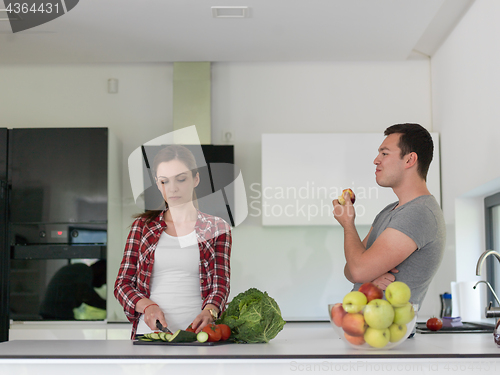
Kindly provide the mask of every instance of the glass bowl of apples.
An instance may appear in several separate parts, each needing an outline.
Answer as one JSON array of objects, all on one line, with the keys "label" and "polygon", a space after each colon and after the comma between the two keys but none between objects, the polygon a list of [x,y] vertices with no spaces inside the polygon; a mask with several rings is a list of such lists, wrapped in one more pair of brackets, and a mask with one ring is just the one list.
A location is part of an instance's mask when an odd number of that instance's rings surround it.
[{"label": "glass bowl of apples", "polygon": [[335,331],[342,340],[352,348],[364,350],[385,350],[394,348],[404,342],[411,334],[415,326],[417,318],[418,305],[409,302],[411,294],[408,286],[401,282],[394,282],[387,287],[385,294],[386,299],[383,299],[384,293],[372,283],[366,283],[361,286],[358,291],[352,291],[345,295],[342,302],[328,305],[329,318]]}]

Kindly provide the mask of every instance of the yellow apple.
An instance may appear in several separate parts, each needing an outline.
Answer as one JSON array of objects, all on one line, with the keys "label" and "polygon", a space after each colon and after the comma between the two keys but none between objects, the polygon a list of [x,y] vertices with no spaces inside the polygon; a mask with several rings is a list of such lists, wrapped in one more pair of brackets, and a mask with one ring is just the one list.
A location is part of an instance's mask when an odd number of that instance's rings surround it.
[{"label": "yellow apple", "polygon": [[407,326],[404,324],[398,324],[394,323],[389,327],[390,335],[390,342],[397,342],[399,341],[406,336],[407,330]]},{"label": "yellow apple", "polygon": [[356,313],[362,310],[367,303],[367,297],[362,292],[356,291],[352,291],[345,295],[343,299],[342,306],[346,312],[351,313]]},{"label": "yellow apple", "polygon": [[368,326],[373,328],[380,329],[388,328],[393,322],[394,316],[394,308],[388,301],[380,299],[374,299],[367,304],[364,310],[364,318]]},{"label": "yellow apple", "polygon": [[371,346],[377,348],[382,348],[386,346],[389,342],[390,338],[390,330],[387,328],[383,329],[379,329],[368,327],[365,332],[364,336],[364,340]]},{"label": "yellow apple", "polygon": [[412,304],[408,302],[407,303],[401,306],[394,306],[394,323],[399,324],[406,324],[410,322],[414,317],[415,316],[415,312]]},{"label": "yellow apple", "polygon": [[391,304],[396,306],[406,304],[410,299],[411,295],[411,291],[407,284],[399,281],[395,281],[390,284],[386,287],[385,294],[386,298]]}]

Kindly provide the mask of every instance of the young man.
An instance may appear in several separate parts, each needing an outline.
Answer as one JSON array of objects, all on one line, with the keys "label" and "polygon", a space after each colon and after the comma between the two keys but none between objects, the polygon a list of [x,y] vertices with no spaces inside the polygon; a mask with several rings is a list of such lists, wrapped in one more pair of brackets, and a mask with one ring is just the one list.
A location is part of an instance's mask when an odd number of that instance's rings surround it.
[{"label": "young man", "polygon": [[433,154],[433,141],[428,131],[418,124],[398,124],[387,128],[384,133],[386,137],[378,150],[378,156],[374,159],[376,180],[380,186],[392,188],[399,200],[387,206],[377,215],[369,232],[362,242],[354,225],[355,210],[350,200],[349,193],[345,194],[346,203],[342,207],[337,200],[333,201],[335,217],[344,229],[344,249],[346,261],[344,272],[347,279],[354,283],[354,290],[358,289],[361,283],[371,281],[383,289],[395,280],[405,282],[410,288],[412,293],[411,302],[421,304],[431,281],[437,270],[442,259],[445,243],[445,225],[442,212],[436,200],[427,189],[426,178]]}]

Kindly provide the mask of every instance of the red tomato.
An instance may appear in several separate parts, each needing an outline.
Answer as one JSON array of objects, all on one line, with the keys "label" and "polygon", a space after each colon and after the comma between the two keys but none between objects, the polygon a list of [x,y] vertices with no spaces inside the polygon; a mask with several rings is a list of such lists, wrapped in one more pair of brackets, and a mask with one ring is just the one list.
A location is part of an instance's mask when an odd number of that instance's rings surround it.
[{"label": "red tomato", "polygon": [[433,317],[429,319],[428,320],[426,324],[427,328],[433,331],[437,331],[441,329],[443,325],[443,323],[441,319],[434,317]]},{"label": "red tomato", "polygon": [[186,329],[186,331],[190,332],[194,332],[196,331],[192,328],[192,324],[190,324]]},{"label": "red tomato", "polygon": [[215,342],[220,340],[221,338],[221,329],[219,328],[214,324],[208,324],[201,330],[208,334],[208,342]]},{"label": "red tomato", "polygon": [[220,327],[221,331],[221,340],[223,341],[227,340],[230,336],[231,334],[231,330],[229,326],[225,324],[219,324],[218,326]]}]

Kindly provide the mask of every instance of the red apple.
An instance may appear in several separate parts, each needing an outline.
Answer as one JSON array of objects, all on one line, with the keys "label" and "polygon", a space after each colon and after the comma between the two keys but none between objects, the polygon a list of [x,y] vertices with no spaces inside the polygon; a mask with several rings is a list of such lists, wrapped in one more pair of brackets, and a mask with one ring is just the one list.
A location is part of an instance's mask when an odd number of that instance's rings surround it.
[{"label": "red apple", "polygon": [[382,299],[383,297],[383,291],[378,287],[374,284],[370,282],[366,282],[359,287],[358,291],[362,292],[367,297],[367,301],[370,302],[371,300],[378,299]]},{"label": "red apple", "polygon": [[344,317],[342,321],[342,328],[344,332],[351,336],[363,336],[367,326],[364,319],[363,315],[360,313],[347,313]]},{"label": "red apple", "polygon": [[331,316],[332,320],[336,326],[341,327],[343,318],[347,313],[343,308],[341,303],[337,303],[332,307],[331,312]]},{"label": "red apple", "polygon": [[349,335],[346,333],[344,333],[344,337],[345,337],[347,341],[354,345],[361,345],[365,343],[364,337],[362,336],[353,336]]},{"label": "red apple", "polygon": [[352,204],[354,204],[356,198],[354,192],[351,190],[353,189],[347,188],[349,189],[345,189],[342,191],[342,195],[338,197],[338,201],[340,205],[345,205],[345,201],[344,196],[346,192],[349,192],[350,197]]}]

